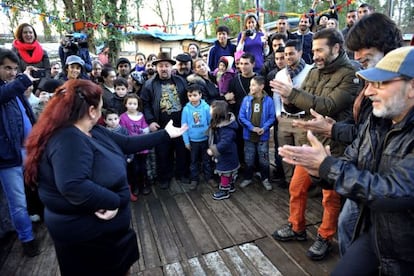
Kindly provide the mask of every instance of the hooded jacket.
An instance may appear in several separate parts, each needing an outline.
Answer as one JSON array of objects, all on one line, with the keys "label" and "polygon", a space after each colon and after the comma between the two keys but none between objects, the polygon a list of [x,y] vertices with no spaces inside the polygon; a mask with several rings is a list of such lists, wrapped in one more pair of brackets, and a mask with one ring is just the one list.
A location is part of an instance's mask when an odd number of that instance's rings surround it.
[{"label": "hooded jacket", "polygon": [[201,98],[199,106],[193,106],[190,101],[187,103],[182,112],[181,124],[187,124],[189,128],[183,135],[184,144],[189,146],[190,141],[197,142],[206,141],[208,138],[208,129],[210,122],[210,108],[208,104]]},{"label": "hooded jacket", "polygon": [[[272,127],[275,120],[275,109],[274,104],[272,98],[265,94],[262,99],[262,109],[260,126],[259,127],[264,129],[264,133],[260,137],[261,142],[269,140],[270,136],[270,128]],[[252,110],[252,106],[253,96],[249,95],[244,98],[240,109],[239,116],[239,120],[243,127],[243,140],[250,140],[250,135],[252,131],[255,126],[251,123]]]},{"label": "hooded jacket", "polygon": [[235,115],[232,113],[230,113],[230,120],[221,122],[215,129],[209,129],[209,149],[211,149],[213,153],[213,158],[216,163],[216,171],[223,173],[235,171],[239,168],[239,160],[237,152],[236,137],[236,133],[238,126]]}]

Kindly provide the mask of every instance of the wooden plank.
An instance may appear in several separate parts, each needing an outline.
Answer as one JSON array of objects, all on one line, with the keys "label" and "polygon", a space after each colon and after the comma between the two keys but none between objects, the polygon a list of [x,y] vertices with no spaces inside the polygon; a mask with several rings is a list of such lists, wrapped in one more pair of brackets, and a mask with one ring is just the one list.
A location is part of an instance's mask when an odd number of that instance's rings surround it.
[{"label": "wooden plank", "polygon": [[160,256],[158,250],[150,220],[147,210],[146,205],[146,199],[142,200],[141,198],[135,203],[131,204],[132,208],[133,221],[134,221],[133,225],[137,234],[138,242],[140,246],[139,249],[140,249],[139,270],[145,270],[161,266]]},{"label": "wooden plank", "polygon": [[255,243],[260,249],[267,257],[277,268],[281,274],[286,275],[304,275],[309,274],[295,261],[296,260],[289,255],[279,243],[275,242],[272,238],[267,237],[262,239],[256,240]]},{"label": "wooden plank", "polygon": [[259,238],[263,236],[263,232],[260,231],[255,224],[248,220],[244,214],[238,210],[232,202],[233,199],[216,201],[217,200],[212,199],[210,194],[202,194],[203,199],[215,215],[220,221],[222,225],[230,236],[234,244],[239,244]]},{"label": "wooden plank", "polygon": [[189,267],[191,274],[192,275],[203,276],[207,275],[204,270],[203,267],[198,258],[192,258],[188,260]]},{"label": "wooden plank", "polygon": [[259,271],[260,275],[279,276],[283,275],[281,273],[269,260],[260,250],[258,247],[251,243],[247,243],[245,244],[239,246],[239,247],[250,260],[253,264]]},{"label": "wooden plank", "polygon": [[155,233],[155,238],[157,243],[157,247],[159,250],[162,264],[174,263],[181,260],[180,253],[178,248],[182,246],[177,244],[174,236],[167,221],[166,216],[159,200],[149,200],[148,203],[150,213],[155,227],[151,230]]},{"label": "wooden plank", "polygon": [[42,224],[40,229],[37,230],[37,239],[40,245],[41,255],[39,255],[40,259],[41,260],[37,260],[36,265],[33,270],[33,275],[53,275],[60,274],[60,272],[56,255],[53,241],[49,234],[48,234],[46,226]]},{"label": "wooden plank", "polygon": [[198,193],[188,193],[189,196],[192,202],[196,207],[198,211],[201,215],[204,221],[206,222],[214,236],[217,241],[219,248],[224,248],[232,246],[233,242],[231,241],[230,237],[224,229],[221,223],[217,218],[210,208],[206,205],[206,203]]},{"label": "wooden plank", "polygon": [[208,223],[204,219],[199,211],[194,204],[190,201],[188,196],[185,193],[180,195],[176,195],[175,197],[178,207],[183,215],[188,226],[191,232],[194,237],[195,242],[198,246],[202,254],[218,250],[219,248],[218,242],[213,238],[213,234]]},{"label": "wooden plank", "polygon": [[212,275],[231,276],[231,272],[226,265],[222,258],[219,254],[218,252],[213,252],[203,256],[203,258],[208,268],[209,272],[209,273],[206,274]]},{"label": "wooden plank", "polygon": [[231,260],[232,264],[237,275],[253,276],[254,274],[249,267],[249,266],[245,260],[248,258],[244,258],[239,254],[239,250],[237,250],[237,247],[230,247],[232,248],[227,248],[222,251],[226,253],[226,254],[229,260]]},{"label": "wooden plank", "polygon": [[174,197],[167,197],[162,199],[168,211],[170,217],[175,228],[177,236],[178,236],[181,242],[187,258],[191,258],[200,255],[201,251],[198,246],[194,237],[183,215],[178,207]]}]

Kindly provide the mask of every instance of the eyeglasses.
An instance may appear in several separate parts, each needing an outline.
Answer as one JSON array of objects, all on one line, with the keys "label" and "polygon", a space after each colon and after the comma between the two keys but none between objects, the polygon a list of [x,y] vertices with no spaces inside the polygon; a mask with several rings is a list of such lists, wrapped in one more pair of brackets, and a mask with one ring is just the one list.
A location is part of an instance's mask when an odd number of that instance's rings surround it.
[{"label": "eyeglasses", "polygon": [[376,89],[380,89],[382,85],[384,85],[394,82],[403,80],[405,81],[408,79],[404,78],[396,78],[398,79],[394,79],[385,81],[374,82],[366,81],[367,83],[371,85]]}]

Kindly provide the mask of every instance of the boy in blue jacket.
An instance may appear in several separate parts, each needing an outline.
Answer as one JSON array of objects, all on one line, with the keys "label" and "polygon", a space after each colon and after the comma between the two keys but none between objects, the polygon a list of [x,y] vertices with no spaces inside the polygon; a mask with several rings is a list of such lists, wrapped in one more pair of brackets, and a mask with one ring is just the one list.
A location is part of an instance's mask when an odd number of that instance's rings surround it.
[{"label": "boy in blue jacket", "polygon": [[184,133],[183,138],[185,146],[191,153],[190,176],[191,174],[190,190],[196,190],[199,180],[199,162],[201,161],[203,171],[205,179],[210,183],[213,183],[212,174],[212,170],[210,162],[210,158],[207,153],[208,145],[208,129],[210,121],[210,106],[202,99],[201,87],[197,84],[192,84],[187,87],[187,94],[189,101],[183,109],[182,114],[181,124],[188,124],[188,131]]},{"label": "boy in blue jacket", "polygon": [[246,167],[244,175],[244,180],[240,183],[240,187],[244,188],[252,182],[253,172],[256,158],[258,155],[260,173],[263,186],[269,191],[272,190],[272,186],[269,181],[269,145],[270,131],[275,119],[275,110],[273,100],[264,92],[265,78],[261,76],[256,76],[250,80],[250,94],[244,97],[239,113],[239,120],[243,127],[244,150]]}]

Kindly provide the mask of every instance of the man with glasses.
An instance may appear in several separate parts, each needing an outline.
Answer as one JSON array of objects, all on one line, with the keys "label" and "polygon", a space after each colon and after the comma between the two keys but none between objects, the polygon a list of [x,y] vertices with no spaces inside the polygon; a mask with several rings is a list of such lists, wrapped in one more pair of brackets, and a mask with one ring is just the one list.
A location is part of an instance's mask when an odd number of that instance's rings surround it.
[{"label": "man with glasses", "polygon": [[33,234],[32,225],[27,209],[23,175],[23,162],[25,157],[24,142],[31,129],[35,119],[30,106],[24,95],[25,90],[36,80],[31,76],[32,66],[27,66],[23,74],[17,74],[18,66],[18,57],[11,50],[0,48],[0,146],[0,180],[9,208],[10,216],[20,241],[22,242],[24,254],[30,257],[34,257],[40,253],[38,246]]},{"label": "man with glasses", "polygon": [[[359,20],[350,31],[346,43],[347,48],[353,51],[356,59],[361,65],[365,69],[374,67],[387,53],[402,46],[403,38],[400,30],[393,20],[386,15],[379,13],[374,13]],[[313,111],[314,119],[307,121],[298,121],[294,122],[294,127],[301,127],[329,138],[347,144],[351,144],[356,137],[360,125],[364,123],[372,112],[372,105],[370,99],[364,96],[365,87],[359,94],[354,103],[353,116],[351,120],[336,122]],[[359,213],[358,203],[347,198],[340,214],[338,224],[338,236],[340,253],[343,255],[350,244],[352,240],[354,229]]]},{"label": "man with glasses", "polygon": [[372,113],[360,128],[356,138],[341,158],[336,158],[308,131],[308,138],[311,146],[303,147],[283,147],[278,150],[286,162],[302,166],[314,177],[314,181],[328,189],[334,189],[343,196],[359,203],[360,211],[352,242],[331,275],[411,275],[414,270],[414,169],[414,127],[414,46],[405,46],[389,52],[375,67],[357,72],[357,76],[368,84],[364,94],[372,101]]}]

